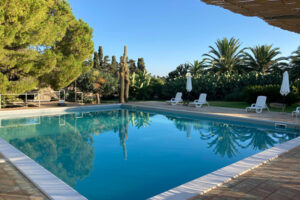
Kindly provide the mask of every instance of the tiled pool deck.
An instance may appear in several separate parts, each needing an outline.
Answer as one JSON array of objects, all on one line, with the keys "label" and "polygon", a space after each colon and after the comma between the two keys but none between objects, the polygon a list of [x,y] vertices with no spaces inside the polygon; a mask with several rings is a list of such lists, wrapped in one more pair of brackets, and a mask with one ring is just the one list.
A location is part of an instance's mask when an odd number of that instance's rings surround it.
[{"label": "tiled pool deck", "polygon": [[300,199],[300,147],[297,147],[292,150],[267,163],[240,176],[224,184],[223,185],[204,194],[191,198],[191,200],[220,200],[229,199],[233,200],[242,199],[253,199],[258,200],[262,199],[271,200],[286,200],[290,199],[293,200]]},{"label": "tiled pool deck", "polygon": [[0,200],[48,200],[48,198],[43,194],[28,180],[10,163],[0,154]]},{"label": "tiled pool deck", "polygon": [[[284,199],[291,199],[295,197],[295,193],[299,198],[300,170],[299,157],[300,151],[300,145],[294,149],[284,154],[272,161],[266,162],[268,163],[237,177],[222,185],[204,194],[195,197],[191,196],[193,200],[203,199],[262,199],[263,192],[265,196],[263,198],[275,199],[284,196]],[[265,112],[261,114],[251,113],[247,113],[242,109],[214,107],[206,107],[199,109],[182,105],[172,106],[162,102],[135,102],[127,104],[136,107],[153,108],[165,110],[187,111],[192,113],[201,113],[205,115],[219,116],[223,118],[227,116],[233,118],[237,118],[245,120],[255,120],[267,122],[285,122],[293,125],[299,127],[300,123],[300,120],[293,119],[290,114],[278,112]],[[32,184],[13,166],[2,158],[0,153],[0,199],[12,199],[48,199]],[[164,198],[158,195],[155,199],[180,199],[179,196],[173,198],[171,197]],[[5,190],[1,190],[2,183],[6,183]],[[286,150],[284,146],[279,152],[285,152]],[[18,187],[22,191],[21,193],[17,190],[13,190]],[[4,169],[13,169],[10,173]],[[7,166],[1,165],[1,161],[6,164]],[[1,196],[2,195],[7,195],[7,191],[10,191],[8,196]],[[77,105],[70,104],[70,108]],[[300,140],[297,138],[296,144],[298,144]],[[17,186],[11,183],[20,184]],[[42,107],[44,110],[48,106]],[[14,177],[11,175],[13,170]],[[21,194],[26,196],[17,196]],[[291,145],[295,147],[295,143]],[[248,187],[252,189],[244,189]],[[260,196],[258,198],[254,195]],[[259,156],[258,161],[261,159]],[[19,180],[24,180],[23,182]]]}]

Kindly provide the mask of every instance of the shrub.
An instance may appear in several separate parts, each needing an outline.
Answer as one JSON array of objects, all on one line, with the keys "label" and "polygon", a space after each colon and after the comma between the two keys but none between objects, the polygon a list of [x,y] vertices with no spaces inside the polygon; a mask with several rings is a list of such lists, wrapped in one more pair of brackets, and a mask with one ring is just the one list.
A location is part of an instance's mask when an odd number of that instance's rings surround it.
[{"label": "shrub", "polygon": [[164,83],[164,79],[163,79],[159,77],[152,77],[149,75],[145,76],[142,74],[137,74],[137,75],[134,82],[132,78],[131,80],[130,91],[130,97],[131,99],[140,100],[154,100],[163,99],[162,90]]},{"label": "shrub", "polygon": [[66,101],[71,102],[75,102],[75,94],[74,90],[70,90],[66,92],[66,99],[65,97]]},{"label": "shrub", "polygon": [[[251,85],[258,85],[281,84],[282,75],[280,73],[264,74],[256,72],[249,72],[251,73],[237,74],[226,73],[220,74],[208,73],[200,74],[197,76],[192,78],[193,89],[191,93],[191,98],[195,99],[198,98],[200,93],[208,93],[208,100],[243,100],[243,91],[244,87]],[[185,89],[186,79],[185,77],[177,77],[179,78],[170,79],[166,82],[163,88],[163,98],[166,99],[172,98],[179,91],[183,92],[183,97],[185,98],[187,94]]]},{"label": "shrub", "polygon": [[224,100],[227,101],[245,101],[245,95],[244,90],[240,91],[240,89],[236,88],[238,89],[235,89],[230,93],[227,95],[226,95]]},{"label": "shrub", "polygon": [[83,103],[96,103],[96,102],[95,98],[91,97],[88,97],[84,96],[83,99]]},{"label": "shrub", "polygon": [[298,98],[298,91],[296,87],[294,86],[291,87],[291,92],[285,97],[283,97],[280,93],[280,85],[252,85],[254,86],[249,86],[245,87],[244,92],[246,98],[245,98],[248,103],[254,103],[256,100],[257,96],[264,95],[262,96],[267,96],[267,102],[277,102],[286,103],[289,105],[293,103],[297,102]]}]

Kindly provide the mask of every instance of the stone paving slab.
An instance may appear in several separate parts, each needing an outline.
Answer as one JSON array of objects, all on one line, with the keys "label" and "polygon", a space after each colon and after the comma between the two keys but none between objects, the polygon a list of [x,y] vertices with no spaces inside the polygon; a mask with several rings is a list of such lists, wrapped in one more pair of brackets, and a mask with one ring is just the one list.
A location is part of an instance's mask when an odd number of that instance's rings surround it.
[{"label": "stone paving slab", "polygon": [[236,178],[233,179],[227,183],[224,184],[201,195],[195,196],[189,200],[221,200],[229,199],[233,200],[242,199],[249,200],[254,199],[261,200],[293,200],[300,199],[300,145],[290,151],[281,155],[277,158]]},{"label": "stone paving slab", "polygon": [[37,188],[28,180],[10,163],[0,154],[0,200],[48,200],[48,198]]}]

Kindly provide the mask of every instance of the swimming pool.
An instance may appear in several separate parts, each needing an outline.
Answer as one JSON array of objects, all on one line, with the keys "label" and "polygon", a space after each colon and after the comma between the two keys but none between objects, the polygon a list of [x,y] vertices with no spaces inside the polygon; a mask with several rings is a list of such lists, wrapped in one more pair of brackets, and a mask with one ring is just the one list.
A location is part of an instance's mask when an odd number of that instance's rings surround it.
[{"label": "swimming pool", "polygon": [[293,139],[298,135],[288,131],[280,131],[271,127],[244,123],[177,114],[142,110],[122,109],[92,112],[80,112],[62,115],[50,116],[40,116],[10,119],[1,119],[0,137],[4,139],[74,188],[89,199],[145,199],[204,175],[283,142]]}]

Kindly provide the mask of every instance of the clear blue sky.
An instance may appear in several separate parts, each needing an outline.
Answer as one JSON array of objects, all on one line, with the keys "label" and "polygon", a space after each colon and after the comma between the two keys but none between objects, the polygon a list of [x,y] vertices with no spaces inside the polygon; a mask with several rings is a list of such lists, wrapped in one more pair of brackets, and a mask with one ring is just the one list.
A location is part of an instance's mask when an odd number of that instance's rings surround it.
[{"label": "clear blue sky", "polygon": [[180,64],[198,59],[201,60],[201,55],[208,52],[208,46],[213,44],[218,38],[229,37],[239,38],[242,43],[243,47],[252,46],[259,44],[272,44],[276,47],[280,47],[283,56],[287,56],[300,45],[300,34],[289,32],[269,25],[259,18],[253,17],[246,17],[215,6],[207,5],[199,0],[151,0],[149,1],[140,0],[69,0],[74,13],[77,18],[81,18],[93,28],[93,38],[96,50],[102,44],[105,55],[120,57],[122,53],[124,44],[128,45],[128,57],[137,60],[138,57],[144,57],[147,69],[151,73],[155,75],[166,75]]}]

